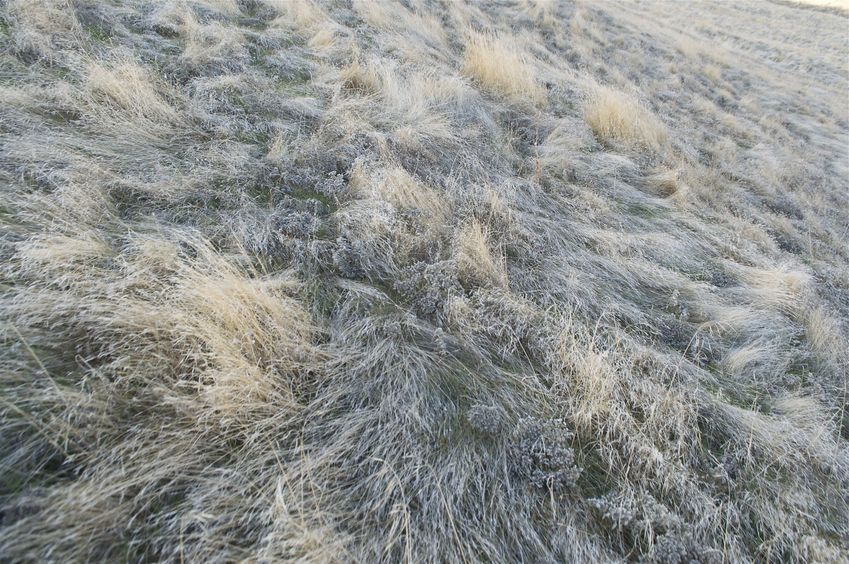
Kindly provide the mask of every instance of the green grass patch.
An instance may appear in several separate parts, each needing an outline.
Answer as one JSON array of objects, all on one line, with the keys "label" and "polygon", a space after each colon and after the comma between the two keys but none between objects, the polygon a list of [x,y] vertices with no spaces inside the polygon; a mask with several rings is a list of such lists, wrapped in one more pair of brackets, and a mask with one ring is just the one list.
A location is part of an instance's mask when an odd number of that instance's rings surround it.
[{"label": "green grass patch", "polygon": [[338,210],[338,204],[336,200],[331,198],[324,194],[312,190],[301,188],[294,188],[288,193],[294,198],[301,200],[316,200],[323,204],[326,209],[328,214],[333,213]]},{"label": "green grass patch", "polygon": [[627,214],[647,220],[657,218],[661,212],[660,208],[642,203],[632,203],[624,205],[624,210]]},{"label": "green grass patch", "polygon": [[111,40],[113,36],[111,30],[105,28],[101,26],[95,25],[88,25],[83,28],[91,39],[98,42],[105,42]]}]

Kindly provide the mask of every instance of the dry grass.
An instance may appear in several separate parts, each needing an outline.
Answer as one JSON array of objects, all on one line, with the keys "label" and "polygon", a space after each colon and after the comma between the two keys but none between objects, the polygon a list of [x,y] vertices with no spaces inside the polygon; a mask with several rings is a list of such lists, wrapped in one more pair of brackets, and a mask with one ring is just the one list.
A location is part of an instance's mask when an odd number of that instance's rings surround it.
[{"label": "dry grass", "polygon": [[846,362],[847,344],[844,337],[839,322],[823,309],[821,305],[807,312],[805,320],[806,337],[812,349],[826,360],[839,364]]},{"label": "dry grass", "polygon": [[485,284],[489,283],[502,285],[506,282],[502,265],[497,255],[492,252],[487,229],[476,219],[470,222],[458,232],[457,237],[456,250],[458,267],[461,278],[471,284]]},{"label": "dry grass", "polygon": [[167,86],[160,84],[156,84],[145,68],[141,67],[133,60],[125,57],[106,64],[92,60],[87,66],[85,74],[85,90],[80,103],[92,105],[93,110],[102,113],[106,118],[117,113],[126,114],[129,119],[171,122],[179,122],[179,114],[166,98]]},{"label": "dry grass", "polygon": [[351,179],[351,186],[357,193],[357,197],[377,197],[390,203],[400,210],[413,213],[424,214],[423,221],[431,225],[440,224],[446,220],[451,212],[445,197],[437,193],[432,189],[411,176],[402,166],[391,166],[372,174],[366,171],[368,165],[359,162],[352,172]]},{"label": "dry grass", "polygon": [[521,48],[513,37],[470,32],[466,44],[463,70],[466,75],[476,80],[483,88],[504,96],[509,100],[516,103],[542,104],[546,99],[546,90],[538,83],[534,68],[521,52]]},{"label": "dry grass", "polygon": [[95,2],[42,0],[0,2],[0,553],[2,561],[363,562],[836,562],[849,561],[849,410],[847,142],[845,14],[786,2],[748,3],[500,2],[225,0]]},{"label": "dry grass", "polygon": [[674,169],[662,169],[647,177],[647,181],[653,192],[664,197],[669,197],[674,195],[682,190],[682,183],[680,177],[679,171]]},{"label": "dry grass", "polygon": [[339,74],[340,84],[343,89],[350,90],[362,94],[371,94],[378,93],[382,87],[382,80],[379,69],[375,65],[368,63],[362,63],[356,58],[352,63],[343,69]]},{"label": "dry grass", "polygon": [[601,141],[657,151],[661,150],[667,139],[666,129],[660,121],[638,102],[626,94],[607,87],[599,87],[592,93],[586,109],[585,118],[594,133]]},{"label": "dry grass", "polygon": [[293,24],[297,30],[312,29],[322,23],[327,21],[327,16],[320,6],[311,0],[266,0],[265,3],[274,8],[277,12],[281,14],[279,18],[273,22],[276,25],[283,25],[289,23]]}]

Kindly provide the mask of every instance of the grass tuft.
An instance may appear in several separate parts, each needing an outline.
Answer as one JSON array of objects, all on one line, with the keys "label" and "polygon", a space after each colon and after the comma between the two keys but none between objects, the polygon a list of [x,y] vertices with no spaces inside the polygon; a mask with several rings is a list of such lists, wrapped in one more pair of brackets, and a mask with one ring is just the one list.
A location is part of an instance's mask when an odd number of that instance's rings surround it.
[{"label": "grass tuft", "polygon": [[546,90],[536,79],[536,71],[526,56],[521,54],[521,48],[514,37],[470,32],[466,44],[463,72],[478,82],[483,88],[504,96],[513,103],[539,105],[546,101]]},{"label": "grass tuft", "polygon": [[628,95],[608,87],[599,86],[591,94],[585,112],[585,119],[595,135],[602,142],[656,151],[661,151],[667,140],[667,131],[662,123],[635,99]]}]

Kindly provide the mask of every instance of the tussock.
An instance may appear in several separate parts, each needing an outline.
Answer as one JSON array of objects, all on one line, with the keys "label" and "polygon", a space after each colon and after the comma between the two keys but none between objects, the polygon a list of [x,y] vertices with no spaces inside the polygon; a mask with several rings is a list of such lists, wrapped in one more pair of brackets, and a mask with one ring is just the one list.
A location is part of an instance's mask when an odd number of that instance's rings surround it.
[{"label": "tussock", "polygon": [[806,337],[812,349],[827,360],[840,364],[846,362],[845,353],[847,344],[844,338],[838,321],[834,318],[820,305],[806,313],[805,322]]},{"label": "tussock", "polygon": [[679,171],[675,170],[664,170],[662,169],[647,177],[647,183],[651,192],[663,197],[671,197],[686,191],[681,179]]},{"label": "tussock", "polygon": [[546,97],[546,91],[537,81],[534,68],[521,53],[521,49],[514,37],[490,35],[470,32],[466,43],[464,65],[464,73],[478,81],[483,88],[505,96],[511,101],[538,104],[544,103]]},{"label": "tussock", "polygon": [[657,151],[661,149],[666,140],[666,131],[662,123],[638,102],[626,94],[607,87],[600,86],[592,93],[586,109],[585,119],[597,137],[604,142],[640,147]]},{"label": "tussock", "polygon": [[580,3],[560,1],[477,2],[296,0],[10,1],[0,4],[0,553],[2,561],[521,562],[840,562],[849,559],[848,263],[846,15],[788,3]]},{"label": "tussock", "polygon": [[179,114],[167,99],[167,86],[160,84],[155,84],[147,70],[128,57],[105,64],[92,60],[87,66],[85,74],[85,90],[81,96],[81,103],[90,105],[93,112],[99,113],[101,119],[109,119],[119,113],[125,114],[130,121],[146,120],[152,122],[179,122]]},{"label": "tussock", "polygon": [[381,169],[375,174],[370,175],[365,169],[370,166],[361,162],[356,164],[351,176],[351,186],[357,193],[358,197],[373,197],[388,201],[401,211],[423,215],[423,221],[429,225],[440,224],[446,220],[450,211],[446,198],[410,175],[404,168],[396,165]]},{"label": "tussock", "polygon": [[320,6],[311,0],[265,0],[264,3],[272,8],[281,15],[280,17],[272,22],[275,25],[293,24],[297,31],[312,30],[316,29],[319,24],[327,21],[327,16]]},{"label": "tussock", "polygon": [[491,252],[488,231],[478,220],[474,219],[458,232],[456,245],[457,249],[457,259],[460,277],[472,284],[489,283],[504,284],[504,273],[498,257]]}]

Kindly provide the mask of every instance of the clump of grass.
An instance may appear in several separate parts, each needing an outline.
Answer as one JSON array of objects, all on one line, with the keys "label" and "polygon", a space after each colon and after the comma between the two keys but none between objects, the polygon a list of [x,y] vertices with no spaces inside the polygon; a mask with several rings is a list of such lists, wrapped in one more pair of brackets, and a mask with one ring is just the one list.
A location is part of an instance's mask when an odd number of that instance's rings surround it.
[{"label": "clump of grass", "polygon": [[810,274],[804,269],[796,268],[790,263],[780,263],[770,268],[744,268],[741,275],[750,283],[752,297],[761,303],[790,315],[798,315],[803,305],[803,300],[810,284]]},{"label": "clump of grass", "polygon": [[463,71],[466,75],[476,80],[483,88],[504,96],[514,103],[537,105],[544,103],[546,99],[546,90],[537,80],[535,70],[527,57],[521,54],[521,49],[513,37],[470,32],[466,44]]},{"label": "clump of grass", "polygon": [[602,142],[655,151],[660,151],[665,145],[667,138],[666,128],[660,120],[634,98],[624,93],[605,86],[598,86],[591,94],[585,110],[585,119],[595,135]]},{"label": "clump of grass", "polygon": [[178,113],[164,95],[168,87],[154,81],[147,70],[129,57],[121,57],[113,61],[106,62],[92,61],[88,64],[85,74],[85,103],[93,102],[103,110],[125,112],[131,119],[172,122],[178,120]]},{"label": "clump of grass", "polygon": [[413,177],[402,167],[395,165],[384,168],[371,175],[365,170],[366,164],[362,162],[358,162],[353,169],[351,177],[351,185],[359,197],[376,197],[389,202],[396,206],[399,210],[424,215],[424,219],[431,226],[437,226],[446,221],[450,211],[450,207],[444,196],[437,193],[432,189]]},{"label": "clump of grass", "polygon": [[536,23],[543,27],[550,28],[556,25],[557,21],[555,14],[557,4],[555,0],[523,0],[529,14]]},{"label": "clump of grass", "polygon": [[327,15],[319,5],[311,0],[264,0],[264,2],[276,10],[279,15],[273,22],[276,25],[280,25],[293,24],[300,32],[311,31],[317,26],[327,20]]},{"label": "clump of grass", "polygon": [[845,351],[846,343],[842,335],[838,321],[821,305],[806,312],[804,317],[806,336],[813,350],[827,360],[841,362],[842,351]]},{"label": "clump of grass", "polygon": [[367,63],[362,63],[359,59],[355,59],[352,63],[343,69],[340,73],[340,81],[343,89],[350,90],[362,94],[373,94],[377,93],[381,90],[382,82],[382,78],[378,70],[374,65]]},{"label": "clump of grass", "polygon": [[500,257],[492,252],[488,229],[478,219],[473,219],[457,233],[456,254],[461,280],[472,285],[483,284],[489,284],[502,285],[506,284],[506,274]]},{"label": "clump of grass", "polygon": [[660,170],[652,174],[647,177],[647,182],[653,192],[660,196],[667,197],[675,195],[681,188],[682,183],[678,171],[673,169]]},{"label": "clump of grass", "polygon": [[40,0],[33,2],[13,0],[4,5],[4,20],[9,27],[12,44],[17,52],[27,60],[40,59],[51,62],[57,62],[61,55],[53,47],[70,44],[82,31],[82,27],[72,7],[67,3],[48,0]]},{"label": "clump of grass", "polygon": [[717,65],[709,64],[703,67],[702,71],[705,77],[706,77],[711,81],[715,83],[720,83],[722,79],[721,70]]}]

